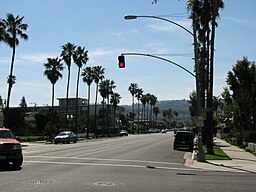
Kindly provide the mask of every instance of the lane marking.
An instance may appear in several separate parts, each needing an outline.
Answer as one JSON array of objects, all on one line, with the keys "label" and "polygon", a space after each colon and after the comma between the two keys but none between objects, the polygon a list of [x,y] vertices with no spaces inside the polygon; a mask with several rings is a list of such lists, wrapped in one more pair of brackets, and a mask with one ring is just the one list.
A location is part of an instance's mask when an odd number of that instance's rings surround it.
[{"label": "lane marking", "polygon": [[[97,166],[114,167],[120,167],[137,168],[147,168],[148,170],[147,166],[135,165],[130,165],[114,164],[110,164],[92,163],[86,163],[68,162],[60,162],[42,161],[24,161],[24,163],[28,163],[45,164],[50,164],[67,165],[80,165],[93,166]],[[170,170],[174,170],[191,171],[195,171],[195,169],[191,168],[180,168],[168,167],[158,166],[160,167],[155,167],[155,169]]]},{"label": "lane marking", "polygon": [[170,165],[185,165],[182,163],[173,163],[167,162],[151,161],[138,160],[116,159],[111,159],[95,158],[86,158],[76,157],[78,156],[74,157],[61,157],[45,156],[28,156],[25,158],[40,158],[57,159],[72,159],[83,160],[87,160],[104,161],[109,161],[118,162],[116,161],[122,162],[126,162],[143,163],[159,164]]}]

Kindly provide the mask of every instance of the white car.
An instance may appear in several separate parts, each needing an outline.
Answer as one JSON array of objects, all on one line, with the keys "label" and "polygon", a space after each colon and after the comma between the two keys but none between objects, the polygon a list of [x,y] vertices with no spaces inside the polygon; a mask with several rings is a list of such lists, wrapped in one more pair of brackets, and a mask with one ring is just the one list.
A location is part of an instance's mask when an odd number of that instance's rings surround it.
[{"label": "white car", "polygon": [[54,139],[54,144],[63,143],[68,143],[72,142],[75,143],[77,142],[78,136],[74,133],[70,131],[66,131],[59,133]]}]

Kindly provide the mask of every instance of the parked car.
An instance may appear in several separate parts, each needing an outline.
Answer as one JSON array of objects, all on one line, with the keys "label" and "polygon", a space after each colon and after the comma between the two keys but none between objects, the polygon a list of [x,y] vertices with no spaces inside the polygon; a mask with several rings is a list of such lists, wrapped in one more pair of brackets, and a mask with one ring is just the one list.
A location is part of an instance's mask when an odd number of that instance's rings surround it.
[{"label": "parked car", "polygon": [[167,133],[167,130],[166,129],[162,129],[161,132],[162,133]]},{"label": "parked car", "polygon": [[78,136],[74,133],[70,131],[63,131],[65,132],[60,132],[54,139],[54,144],[63,143],[69,143],[71,142],[76,143],[78,138]]},{"label": "parked car", "polygon": [[194,137],[191,131],[190,131],[180,130],[182,131],[177,131],[176,135],[174,139],[173,149],[176,150],[178,149],[191,151],[191,152],[193,151],[194,141]]},{"label": "parked car", "polygon": [[121,130],[120,132],[120,136],[128,136],[128,132],[125,130]]},{"label": "parked car", "polygon": [[0,128],[0,160],[0,164],[2,164],[1,162],[12,163],[13,166],[17,168],[20,168],[22,165],[23,161],[22,148],[20,142],[17,140],[16,140],[14,135],[9,129],[5,128]]},{"label": "parked car", "polygon": [[149,128],[148,131],[148,133],[155,133],[154,128]]}]

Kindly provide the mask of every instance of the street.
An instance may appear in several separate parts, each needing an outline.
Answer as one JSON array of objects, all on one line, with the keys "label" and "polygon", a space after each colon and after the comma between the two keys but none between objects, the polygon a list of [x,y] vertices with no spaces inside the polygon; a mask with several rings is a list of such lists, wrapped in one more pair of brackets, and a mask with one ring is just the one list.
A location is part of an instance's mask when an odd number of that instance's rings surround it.
[{"label": "street", "polygon": [[172,150],[173,132],[165,134],[131,135],[126,137],[102,139],[89,141],[81,141],[75,144],[32,144],[23,148],[24,162],[21,170],[13,170],[10,166],[0,168],[1,175],[0,180],[0,184],[1,192],[38,191],[57,191],[61,192],[80,191],[155,191],[163,192],[172,191],[216,191],[220,192],[233,191],[254,191],[256,175],[249,173],[240,173],[209,171],[191,168],[184,166],[184,151],[176,151]]}]

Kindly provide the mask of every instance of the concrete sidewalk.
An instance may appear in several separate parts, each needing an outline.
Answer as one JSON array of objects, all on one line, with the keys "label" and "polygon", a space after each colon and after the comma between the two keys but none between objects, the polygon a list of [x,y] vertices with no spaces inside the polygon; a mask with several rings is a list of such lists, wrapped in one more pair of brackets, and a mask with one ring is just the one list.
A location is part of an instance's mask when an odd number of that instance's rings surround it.
[{"label": "concrete sidewalk", "polygon": [[195,160],[193,160],[194,155],[191,156],[185,155],[186,160],[185,165],[192,168],[196,168],[215,171],[224,171],[239,172],[243,172],[252,173],[256,174],[256,156],[244,150],[230,144],[223,140],[216,138],[214,141],[215,145],[220,146],[220,148],[233,160],[209,160],[205,162],[199,162]]}]

